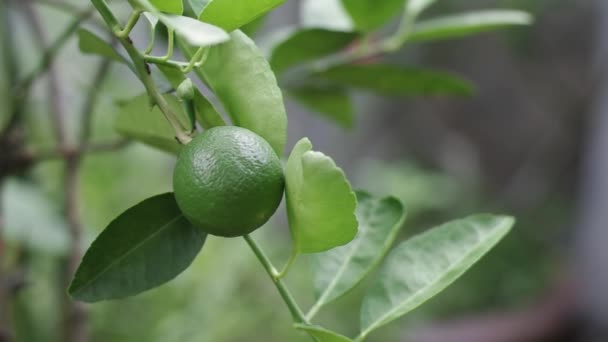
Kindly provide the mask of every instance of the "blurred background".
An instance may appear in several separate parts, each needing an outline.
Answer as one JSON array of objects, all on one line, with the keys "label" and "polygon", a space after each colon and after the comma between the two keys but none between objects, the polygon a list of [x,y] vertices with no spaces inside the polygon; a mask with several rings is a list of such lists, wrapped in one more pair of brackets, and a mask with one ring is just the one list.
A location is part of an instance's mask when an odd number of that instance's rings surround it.
[{"label": "blurred background", "polygon": [[[519,218],[515,229],[500,245],[449,289],[420,308],[370,337],[369,341],[458,342],[608,341],[608,122],[608,1],[595,0],[473,0],[465,1],[439,1],[428,15],[486,8],[520,8],[535,14],[534,26],[510,29],[463,39],[408,46],[400,53],[390,57],[392,62],[425,66],[454,72],[475,82],[479,91],[472,97],[385,98],[356,92],[356,123],[352,129],[341,128],[319,115],[288,102],[290,147],[303,136],[309,136],[317,149],[333,157],[356,186],[380,195],[392,194],[405,202],[409,215],[400,240],[445,221],[477,212],[507,213]],[[291,328],[291,318],[268,278],[242,240],[210,238],[191,268],[169,284],[130,299],[86,306],[91,342],[257,341],[276,342],[308,340]],[[0,273],[0,341],[63,341],[66,267],[70,255],[69,213],[66,209],[65,167],[60,160],[34,164],[23,172],[7,175],[8,145],[0,145],[1,213],[4,241],[0,248],[0,265],[19,265],[9,273]],[[116,152],[89,155],[82,162],[76,187],[80,218],[88,244],[118,213],[147,197],[170,190],[174,157],[134,142]],[[75,38],[62,51],[52,74],[62,86],[54,100],[46,98],[47,77],[35,86],[33,99],[25,111],[24,135],[32,149],[54,146],[48,107],[58,100],[71,129],[78,125],[78,114],[99,58],[81,55]],[[18,1],[1,0],[0,9],[17,29],[13,33],[23,71],[34,66],[39,58],[35,30],[25,19],[33,8],[48,40],[57,35],[70,17],[54,6]],[[92,141],[111,141],[118,138],[111,125],[118,112],[117,101],[140,94],[143,89],[123,66],[111,66],[108,82],[92,86],[102,93],[94,115]],[[356,334],[363,284],[332,308],[322,311],[319,319],[347,335]],[[256,236],[279,264],[288,257],[290,244],[284,209]],[[300,1],[289,0],[270,15],[255,37],[258,41],[282,27],[298,24]],[[311,280],[306,257],[302,257],[286,281],[305,308],[313,302]],[[0,75],[0,99],[7,97],[9,75]],[[146,30],[142,25],[136,32],[136,43],[146,45]],[[8,109],[0,103],[0,125]],[[85,6],[79,1],[66,2],[76,7]]]}]

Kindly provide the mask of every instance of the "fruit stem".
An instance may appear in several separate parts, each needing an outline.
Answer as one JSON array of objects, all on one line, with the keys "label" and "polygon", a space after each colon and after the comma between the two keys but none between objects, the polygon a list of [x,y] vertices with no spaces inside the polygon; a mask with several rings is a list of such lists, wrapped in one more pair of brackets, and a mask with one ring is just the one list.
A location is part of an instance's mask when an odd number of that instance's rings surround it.
[{"label": "fruit stem", "polygon": [[303,313],[291,294],[289,290],[279,276],[279,274],[269,259],[257,243],[253,239],[250,235],[245,235],[244,238],[274,283],[282,298],[286,304],[290,312],[295,323],[308,324],[308,323]]}]

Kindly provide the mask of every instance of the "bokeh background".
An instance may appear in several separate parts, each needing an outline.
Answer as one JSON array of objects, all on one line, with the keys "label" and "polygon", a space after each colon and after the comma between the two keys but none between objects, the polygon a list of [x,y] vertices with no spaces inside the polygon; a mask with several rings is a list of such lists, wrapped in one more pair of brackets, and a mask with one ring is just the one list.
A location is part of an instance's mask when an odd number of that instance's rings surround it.
[{"label": "bokeh background", "polygon": [[[400,240],[445,221],[476,212],[509,213],[519,218],[515,229],[500,245],[449,289],[410,314],[370,337],[369,341],[464,342],[608,341],[608,88],[608,2],[600,0],[473,0],[439,2],[428,15],[486,8],[509,8],[529,10],[536,18],[533,26],[499,31],[470,38],[426,44],[411,44],[390,61],[453,71],[475,82],[479,91],[471,98],[434,97],[389,99],[362,92],[356,94],[356,125],[351,129],[342,129],[319,115],[288,102],[290,147],[303,136],[309,136],[317,149],[331,155],[344,170],[355,186],[382,195],[397,195],[406,205],[409,215]],[[308,341],[292,329],[290,315],[264,272],[242,240],[210,238],[192,267],[169,284],[133,298],[88,306],[92,342],[258,341],[271,342]],[[17,342],[62,341],[61,305],[65,298],[63,275],[70,243],[63,206],[63,163],[47,161],[22,174],[4,179],[1,189],[1,215],[6,241],[0,263],[18,263],[24,282],[12,300],[11,315]],[[79,177],[79,200],[88,243],[120,212],[147,197],[170,190],[174,157],[135,143],[117,152],[87,156]],[[56,69],[63,91],[59,96],[74,128],[97,58],[80,54],[75,38],[61,54]],[[112,124],[118,112],[117,101],[142,93],[142,87],[120,66],[113,66],[109,81],[94,89],[103,95],[96,109],[93,140],[110,140],[116,137]],[[32,148],[53,146],[44,81],[39,83],[26,113],[26,136]],[[322,311],[319,319],[347,335],[355,335],[363,284],[333,307]],[[18,4],[2,0],[0,11],[9,11],[21,62],[26,70],[38,61],[38,50]],[[289,255],[289,234],[282,208],[272,222],[255,234],[278,264]],[[299,1],[291,0],[271,14],[256,38],[260,40],[277,29],[299,23]],[[306,257],[300,259],[286,281],[305,308],[312,303],[312,285]],[[59,33],[68,17],[50,6],[36,5],[41,24],[50,38]],[[6,75],[0,75],[0,100],[7,92]],[[138,27],[135,37],[145,44],[145,27]],[[0,282],[4,288],[12,280],[5,276]]]}]

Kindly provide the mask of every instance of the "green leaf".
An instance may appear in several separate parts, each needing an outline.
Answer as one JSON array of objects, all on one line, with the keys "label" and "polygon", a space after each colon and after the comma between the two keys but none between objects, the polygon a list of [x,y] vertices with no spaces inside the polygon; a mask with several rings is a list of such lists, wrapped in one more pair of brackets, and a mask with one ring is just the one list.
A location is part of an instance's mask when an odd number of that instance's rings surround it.
[{"label": "green leaf", "polygon": [[203,10],[199,17],[201,21],[215,25],[224,29],[229,32],[239,28],[263,15],[273,9],[282,4],[285,0],[259,0],[255,1],[247,0],[211,0]]},{"label": "green leaf", "polygon": [[349,32],[331,31],[324,29],[318,29],[313,28],[298,30],[294,32],[281,42],[274,46],[271,53],[270,63],[276,73],[279,74],[291,67],[298,64],[320,58],[342,50],[352,43],[354,39],[358,37],[358,34]]},{"label": "green leaf", "polygon": [[[174,131],[161,112],[156,106],[151,109],[148,95],[143,94],[121,104],[121,110],[115,123],[115,129],[121,134],[170,153],[178,153],[182,146],[176,141]],[[164,95],[174,113],[178,116],[184,127],[188,127],[188,120],[179,101],[175,96],[169,95]]]},{"label": "green leaf", "polygon": [[[197,120],[203,128],[207,129],[213,127],[227,125],[220,114],[213,105],[198,88],[195,88],[194,99],[194,104]],[[186,77],[179,69],[161,65],[157,65],[159,69],[175,89],[184,81]]]},{"label": "green leaf", "polygon": [[[149,0],[137,0],[137,7],[148,12],[162,22],[166,27],[174,30],[177,35],[189,44],[198,47],[213,45],[224,42],[229,39],[229,35],[220,28],[199,21],[185,16],[169,14],[164,14],[158,11],[158,9],[151,4]],[[147,20],[150,20],[149,15]]]},{"label": "green leaf", "polygon": [[298,330],[304,331],[314,338],[320,342],[352,342],[352,340],[335,332],[326,329],[318,326],[307,325],[303,324],[294,324],[294,328]]},{"label": "green leaf", "polygon": [[79,47],[80,51],[87,54],[91,54],[98,55],[103,57],[108,58],[121,63],[128,64],[126,60],[116,52],[114,48],[109,44],[105,41],[100,38],[93,33],[85,29],[80,28],[77,33],[79,41]]},{"label": "green leaf", "polygon": [[390,253],[376,280],[364,298],[361,314],[362,337],[366,336],[372,331],[396,319],[414,309],[443,290],[458,278],[501,240],[509,231],[514,223],[514,219],[506,216],[476,215],[447,223],[404,242]]},{"label": "green leaf", "polygon": [[404,4],[404,0],[384,0],[380,1],[376,0],[342,0],[343,5],[354,21],[356,27],[360,30],[367,32],[372,31],[382,26],[402,12]]},{"label": "green leaf", "polygon": [[155,65],[165,78],[170,84],[174,90],[184,81],[186,77],[180,69],[172,66],[169,66],[158,64]]},{"label": "green leaf", "polygon": [[268,18],[268,15],[263,15],[244,25],[240,28],[242,32],[246,34],[247,36],[252,37],[263,27],[266,22]]},{"label": "green leaf", "polygon": [[354,123],[353,105],[350,97],[348,93],[344,88],[336,87],[318,87],[308,86],[295,89],[289,90],[288,94],[300,103],[311,110],[318,113],[345,128],[352,128]]},{"label": "green leaf", "polygon": [[293,238],[295,251],[305,253],[315,253],[325,251],[351,242],[357,233],[357,220],[355,214],[356,198],[342,170],[336,166],[333,160],[327,156],[319,152],[312,151],[312,143],[305,137],[296,144],[286,164],[286,189],[287,207],[289,223]]},{"label": "green leaf", "polygon": [[446,95],[471,95],[474,91],[474,86],[469,82],[447,73],[423,69],[395,65],[375,64],[367,65],[348,65],[336,67],[317,74],[313,77],[327,80],[337,85],[354,87],[369,90],[380,94],[392,96]]},{"label": "green leaf", "polygon": [[226,124],[222,117],[213,105],[198,89],[195,93],[194,104],[196,112],[196,116],[197,120],[203,128],[208,129],[214,127],[221,126],[225,126]]},{"label": "green leaf", "polygon": [[93,243],[86,253],[69,288],[69,294],[74,298],[81,301],[90,302],[128,297],[164,284],[175,277],[188,267],[201,249],[206,238],[206,234],[191,225],[185,218],[179,209],[172,192],[150,198],[129,209],[109,224]]},{"label": "green leaf", "polygon": [[152,5],[157,9],[162,12],[180,15],[183,13],[183,4],[182,0],[149,0]]},{"label": "green leaf", "polygon": [[176,34],[190,45],[200,47],[214,45],[224,42],[230,39],[229,35],[223,30],[217,27],[188,17],[176,15],[167,15],[159,13],[152,13],[169,28],[174,29]]},{"label": "green leaf", "polygon": [[410,41],[422,41],[448,39],[462,37],[506,27],[518,25],[529,25],[533,20],[531,15],[525,12],[512,10],[487,10],[454,15],[418,22],[414,27],[408,39]]},{"label": "green leaf", "polygon": [[406,215],[402,203],[394,197],[376,198],[364,192],[357,192],[358,203],[356,212],[359,225],[359,231],[357,237],[347,245],[324,253],[312,255],[312,265],[314,276],[317,301],[314,306],[315,310],[347,293],[364,279],[367,274],[373,270],[386,254],[393,243],[404,222]]},{"label": "green leaf", "polygon": [[300,20],[303,27],[316,28],[321,28],[334,31],[340,31],[349,32],[354,31],[354,24],[352,19],[349,14],[345,10],[341,0],[302,0],[300,10],[301,16]]},{"label": "green leaf", "polygon": [[[240,31],[234,31],[229,42],[211,48],[205,63],[201,68],[195,69],[198,76],[207,84],[220,100],[233,123],[237,126],[246,128],[256,133],[268,141],[278,155],[282,155],[286,141],[287,117],[281,90],[278,86],[276,78],[268,63],[252,40]],[[194,50],[181,44],[182,50],[187,57],[192,56]]]}]

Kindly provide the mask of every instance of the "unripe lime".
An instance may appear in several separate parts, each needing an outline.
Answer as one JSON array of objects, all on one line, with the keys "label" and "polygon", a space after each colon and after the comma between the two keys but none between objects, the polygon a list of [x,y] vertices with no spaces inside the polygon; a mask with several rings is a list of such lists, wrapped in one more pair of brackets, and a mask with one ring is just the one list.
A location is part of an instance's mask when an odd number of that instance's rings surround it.
[{"label": "unripe lime", "polygon": [[272,148],[263,138],[246,129],[233,126],[223,126],[210,129],[195,137],[180,153],[174,172],[173,183],[176,200],[185,217],[194,224],[209,234],[227,237],[234,237],[249,234],[267,222],[276,210],[282,199],[284,187],[284,177],[281,162]]}]

